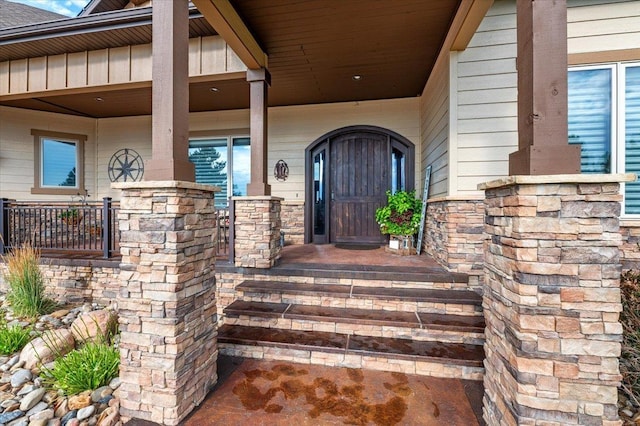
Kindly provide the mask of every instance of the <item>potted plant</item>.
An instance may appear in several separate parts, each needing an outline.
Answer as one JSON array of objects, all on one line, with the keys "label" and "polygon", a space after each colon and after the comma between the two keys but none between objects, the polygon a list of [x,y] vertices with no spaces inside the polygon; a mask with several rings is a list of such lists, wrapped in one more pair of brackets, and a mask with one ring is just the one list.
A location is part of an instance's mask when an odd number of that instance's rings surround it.
[{"label": "potted plant", "polygon": [[60,219],[65,223],[69,225],[75,225],[79,223],[80,219],[78,210],[75,208],[70,208],[70,209],[62,211],[59,215]]},{"label": "potted plant", "polygon": [[382,233],[391,235],[390,240],[389,247],[394,250],[399,250],[406,251],[409,255],[413,250],[413,237],[418,231],[420,225],[422,201],[415,197],[415,191],[396,191],[394,194],[387,190],[387,204],[381,207],[376,210],[376,220],[380,227]]}]

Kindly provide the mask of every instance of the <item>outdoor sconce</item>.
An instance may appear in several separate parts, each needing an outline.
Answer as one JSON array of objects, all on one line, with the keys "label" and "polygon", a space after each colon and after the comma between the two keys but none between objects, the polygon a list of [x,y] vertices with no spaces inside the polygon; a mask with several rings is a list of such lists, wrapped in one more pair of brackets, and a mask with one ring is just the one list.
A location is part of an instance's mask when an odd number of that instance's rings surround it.
[{"label": "outdoor sconce", "polygon": [[288,177],[289,171],[288,165],[285,161],[281,159],[276,164],[274,168],[274,175],[277,181],[286,181]]}]

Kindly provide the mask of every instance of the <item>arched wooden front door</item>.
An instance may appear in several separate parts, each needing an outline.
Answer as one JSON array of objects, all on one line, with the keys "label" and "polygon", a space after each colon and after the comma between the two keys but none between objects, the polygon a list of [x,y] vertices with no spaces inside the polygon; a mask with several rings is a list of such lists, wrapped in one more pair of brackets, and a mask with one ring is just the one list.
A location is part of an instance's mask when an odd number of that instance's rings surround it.
[{"label": "arched wooden front door", "polygon": [[314,141],[306,150],[306,226],[305,241],[318,244],[331,243],[383,243],[385,239],[375,221],[375,210],[386,202],[386,190],[414,189],[414,145],[405,138],[389,130],[372,126],[353,126],[335,130]]}]

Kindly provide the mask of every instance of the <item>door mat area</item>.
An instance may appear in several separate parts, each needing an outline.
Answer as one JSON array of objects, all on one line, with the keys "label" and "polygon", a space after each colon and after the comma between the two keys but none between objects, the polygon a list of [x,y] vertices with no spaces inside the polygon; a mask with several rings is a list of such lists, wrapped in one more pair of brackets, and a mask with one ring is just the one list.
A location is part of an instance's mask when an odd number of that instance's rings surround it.
[{"label": "door mat area", "polygon": [[378,244],[368,244],[346,243],[336,243],[334,246],[339,249],[352,250],[375,250],[380,248],[381,246]]}]

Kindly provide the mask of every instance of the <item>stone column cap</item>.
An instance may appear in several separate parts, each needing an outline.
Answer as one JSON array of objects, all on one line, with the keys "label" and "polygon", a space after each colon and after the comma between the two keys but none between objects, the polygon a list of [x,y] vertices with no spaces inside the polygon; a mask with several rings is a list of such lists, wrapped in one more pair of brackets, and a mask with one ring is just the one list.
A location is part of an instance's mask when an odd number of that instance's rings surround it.
[{"label": "stone column cap", "polygon": [[634,173],[622,173],[618,174],[570,174],[548,175],[521,175],[509,176],[477,185],[479,190],[485,190],[521,184],[527,185],[546,184],[596,184],[611,183],[632,182],[637,180],[637,175]]},{"label": "stone column cap", "polygon": [[217,186],[197,183],[188,181],[182,181],[171,180],[167,181],[149,181],[127,182],[115,182],[111,183],[111,188],[124,190],[127,189],[159,189],[168,188],[191,189],[214,192],[219,192],[222,190]]}]

